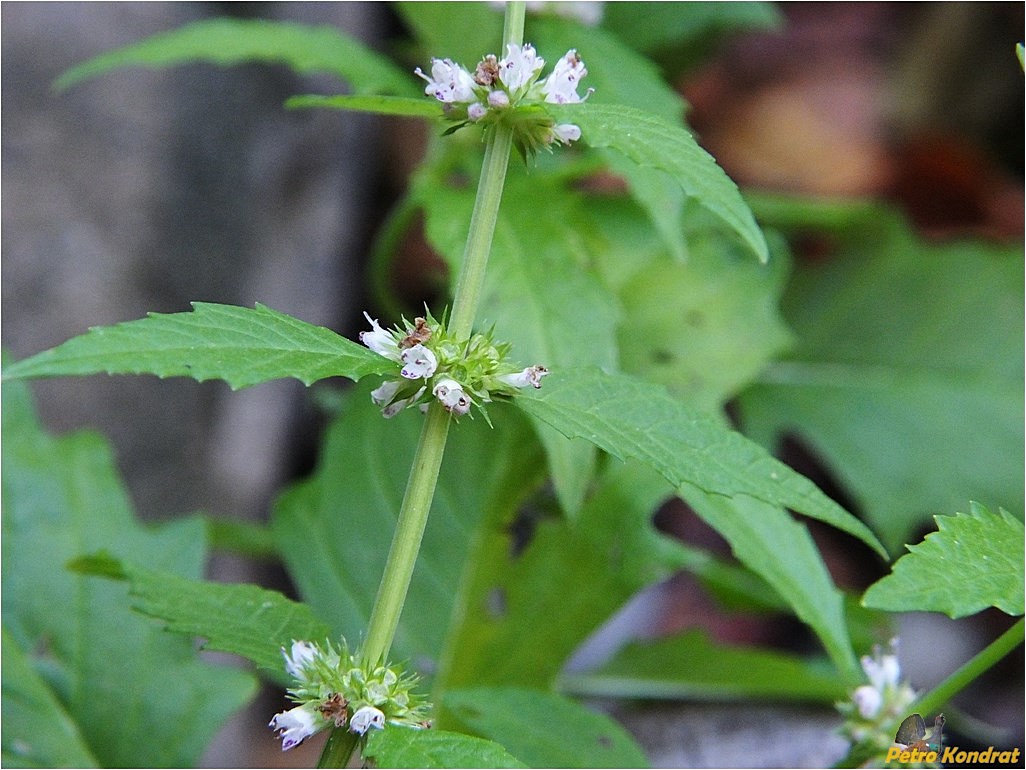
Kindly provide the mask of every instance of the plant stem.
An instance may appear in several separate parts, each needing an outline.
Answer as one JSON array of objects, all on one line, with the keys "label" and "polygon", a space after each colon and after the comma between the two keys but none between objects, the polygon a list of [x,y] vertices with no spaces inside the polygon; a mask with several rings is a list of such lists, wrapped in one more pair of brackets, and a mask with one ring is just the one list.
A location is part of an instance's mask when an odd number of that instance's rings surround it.
[{"label": "plant stem", "polygon": [[1020,618],[1016,623],[993,642],[930,691],[918,699],[913,705],[914,710],[926,715],[939,709],[965,687],[981,675],[1023,642],[1026,631],[1026,620]]},{"label": "plant stem", "polygon": [[[396,525],[395,531],[362,649],[363,660],[371,664],[386,661],[392,643],[411,580],[435,490],[448,432],[450,416],[439,403],[432,403],[427,412]],[[453,310],[448,325],[448,332],[458,338],[469,338],[479,302],[503,189],[512,142],[512,129],[498,124],[488,137],[481,174],[461,268],[454,292]],[[337,727],[332,732],[320,758],[320,767],[342,767],[347,763],[358,741],[355,735]],[[524,19],[524,2],[509,2],[507,6],[502,45],[522,42]]]}]

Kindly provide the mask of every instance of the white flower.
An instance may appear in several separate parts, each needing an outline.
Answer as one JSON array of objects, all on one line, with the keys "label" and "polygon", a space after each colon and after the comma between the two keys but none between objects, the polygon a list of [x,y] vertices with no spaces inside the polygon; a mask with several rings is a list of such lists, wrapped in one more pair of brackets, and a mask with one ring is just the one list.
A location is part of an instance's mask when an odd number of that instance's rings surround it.
[{"label": "white flower", "polygon": [[874,718],[879,712],[883,702],[882,692],[872,685],[863,685],[855,689],[852,697],[853,701],[856,705],[860,715],[865,719],[869,720]]},{"label": "white flower", "polygon": [[559,141],[561,144],[568,145],[574,141],[580,140],[581,135],[581,131],[578,125],[572,124],[557,124],[552,129],[552,134],[553,140]]},{"label": "white flower", "polygon": [[318,653],[317,647],[309,642],[293,640],[290,653],[283,647],[281,651],[285,660],[286,671],[291,677],[306,681],[305,669],[314,660]]},{"label": "white flower", "polygon": [[365,317],[372,327],[371,331],[362,331],[359,335],[360,341],[371,350],[385,357],[396,361],[400,360],[398,345],[393,335],[379,325],[377,320],[370,317],[368,313],[364,312]]},{"label": "white flower", "polygon": [[425,94],[433,96],[443,103],[468,103],[476,100],[474,89],[476,85],[472,76],[465,68],[449,59],[441,59],[433,58],[430,78],[421,71],[419,67],[414,71],[429,84],[425,88]]},{"label": "white flower", "polygon": [[402,383],[398,381],[387,381],[372,391],[370,395],[373,403],[379,406],[386,406],[392,401],[399,389]]},{"label": "white flower", "polygon": [[583,101],[577,93],[577,88],[581,79],[587,75],[587,69],[575,49],[571,50],[557,62],[552,72],[544,82],[542,88],[546,102],[559,104],[576,103]]},{"label": "white flower", "polygon": [[365,734],[369,728],[381,729],[384,727],[385,717],[384,713],[375,707],[369,706],[363,706],[353,714],[350,720],[350,730],[354,733],[361,735]]},{"label": "white flower", "polygon": [[467,115],[470,121],[477,121],[484,117],[487,113],[487,108],[482,102],[475,102],[467,108]]},{"label": "white flower", "polygon": [[318,714],[314,704],[305,704],[275,715],[268,725],[271,729],[277,731],[282,741],[282,750],[286,751],[299,744],[307,738],[328,726],[329,722]]},{"label": "white flower", "polygon": [[422,344],[419,343],[402,351],[399,357],[405,366],[400,370],[403,377],[409,379],[430,378],[438,367],[437,359],[434,353]]},{"label": "white flower", "polygon": [[514,93],[533,82],[544,65],[544,60],[537,56],[537,52],[531,44],[526,44],[522,46],[515,44],[507,44],[507,57],[499,61],[499,78],[507,90]]},{"label": "white flower", "polygon": [[464,415],[470,410],[471,400],[465,393],[459,383],[451,379],[443,379],[437,383],[433,389],[433,393],[442,404],[446,410],[458,416]]},{"label": "white flower", "polygon": [[541,378],[549,374],[549,372],[544,366],[536,365],[527,368],[517,373],[502,375],[498,377],[500,381],[517,388],[523,388],[529,386],[539,389],[541,386]]}]

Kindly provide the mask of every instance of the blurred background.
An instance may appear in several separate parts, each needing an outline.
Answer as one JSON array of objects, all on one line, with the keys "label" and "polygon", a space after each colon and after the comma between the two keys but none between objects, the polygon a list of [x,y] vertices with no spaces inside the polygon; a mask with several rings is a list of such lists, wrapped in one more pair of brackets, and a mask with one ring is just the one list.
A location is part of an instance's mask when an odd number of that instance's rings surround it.
[{"label": "blurred background", "polygon": [[[123,70],[55,94],[50,83],[67,68],[94,55],[200,18],[223,16],[274,18],[335,25],[380,50],[402,56],[405,31],[388,3],[196,3],[3,3],[2,12],[2,344],[17,359],[48,348],[91,327],[142,317],[147,311],[183,312],[193,300],[249,305],[260,302],[352,337],[362,325],[364,256],[376,229],[416,162],[427,125],[348,114],[282,110],[283,99],[295,93],[339,91],[332,78],[299,78],[279,66],[250,65],[227,69],[194,64],[164,71]],[[966,234],[1020,244],[1023,236],[1023,74],[1013,54],[1024,24],[1022,3],[782,3],[780,29],[721,38],[709,51],[664,51],[700,141],[741,186],[818,195],[878,197],[897,203],[925,236],[941,240]],[[89,377],[33,384],[43,422],[55,433],[92,426],[110,437],[139,516],[153,521],[196,510],[252,521],[265,520],[274,491],[311,468],[323,419],[298,381],[273,382],[232,394],[224,384],[137,377]],[[902,657],[908,673],[920,687],[937,682],[1000,631],[1004,618],[986,613],[955,623],[930,615],[906,619],[937,644]],[[282,755],[264,724],[281,703],[279,693],[268,695],[230,725],[205,759],[210,766],[302,765],[316,761],[316,746]],[[1023,745],[1023,671],[1021,650],[969,691],[963,708],[1008,731],[1008,742]],[[663,631],[724,622],[679,578],[653,592],[631,612],[645,614],[639,625]],[[226,555],[211,564],[212,577],[281,585],[281,574]],[[710,742],[723,745],[738,719],[695,708]],[[648,713],[636,728],[654,751],[678,734]],[[699,542],[713,540],[683,512],[665,517],[664,527]],[[664,764],[702,764],[702,747],[694,745],[666,755]],[[414,305],[427,296],[432,265],[423,257],[424,282],[406,290]],[[751,639],[763,631],[730,626],[718,638]],[[803,714],[790,724],[820,724]]]}]

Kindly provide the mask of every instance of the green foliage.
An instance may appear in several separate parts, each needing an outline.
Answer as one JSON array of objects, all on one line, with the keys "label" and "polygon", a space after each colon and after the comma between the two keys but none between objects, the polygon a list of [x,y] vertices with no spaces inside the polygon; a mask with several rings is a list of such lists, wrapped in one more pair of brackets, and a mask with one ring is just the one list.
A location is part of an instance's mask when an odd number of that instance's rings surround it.
[{"label": "green foliage", "polygon": [[254,694],[254,682],[250,674],[200,663],[189,640],[169,635],[128,609],[124,586],[69,573],[64,563],[86,551],[105,550],[143,560],[154,568],[191,579],[199,576],[203,560],[203,527],[200,519],[185,519],[150,530],[135,523],[106,442],[92,433],[79,433],[55,439],[41,433],[23,384],[6,383],[3,388],[3,625],[16,646],[4,643],[5,687],[8,675],[8,654],[23,650],[36,676],[28,703],[35,709],[59,705],[49,729],[69,733],[65,718],[71,718],[84,746],[37,744],[35,735],[11,733],[14,726],[32,727],[34,714],[21,712],[5,700],[4,747],[24,761],[47,765],[94,757],[101,766],[182,766],[194,763],[222,721]]},{"label": "green foliage", "polygon": [[374,760],[374,766],[381,768],[517,768],[526,767],[497,743],[473,736],[436,729],[424,730],[389,725],[384,730],[371,732],[363,755]]},{"label": "green foliage", "polygon": [[55,83],[56,88],[65,89],[81,81],[124,67],[162,68],[192,62],[203,62],[224,66],[253,62],[281,63],[300,73],[329,73],[347,81],[359,93],[390,93],[411,95],[415,92],[408,75],[388,60],[333,27],[254,19],[233,19],[225,18],[200,21],[97,56],[68,70]]},{"label": "green foliage", "polygon": [[2,647],[3,660],[2,703],[3,736],[0,756],[5,767],[99,767],[98,762],[86,744],[75,723],[44,678],[34,670],[32,660],[14,639],[4,629]]},{"label": "green foliage", "polygon": [[594,369],[582,369],[572,373],[551,375],[540,392],[523,394],[516,404],[571,438],[582,437],[622,460],[632,456],[649,465],[676,487],[687,484],[705,492],[724,496],[747,495],[770,504],[788,507],[837,527],[883,552],[872,532],[822,493],[813,483],[770,456],[767,452],[706,413],[695,411],[671,398],[663,388],[623,375],[610,375]]},{"label": "green foliage", "polygon": [[909,552],[893,564],[892,573],[868,588],[863,598],[864,606],[891,611],[931,611],[942,612],[953,618],[970,615],[992,606],[1012,615],[1024,614],[1024,530],[1023,523],[1001,508],[997,515],[978,503],[970,503],[970,514],[958,513],[953,516],[936,516],[937,531],[928,534],[920,545],[907,546]]},{"label": "green foliage", "polygon": [[648,642],[638,642],[628,645],[610,661],[594,671],[563,676],[560,687],[575,694],[596,697],[622,697],[626,694],[636,698],[683,699],[697,698],[723,700],[762,698],[806,700],[831,703],[844,696],[845,686],[830,669],[796,656],[763,649],[719,645],[710,640],[703,631],[690,631],[684,634]]},{"label": "green foliage", "polygon": [[591,711],[567,698],[539,690],[510,687],[479,687],[451,691],[446,694],[444,704],[459,720],[480,735],[500,743],[516,757],[533,767],[598,768],[636,768],[649,766],[645,755],[624,729],[607,716]]},{"label": "green foliage", "polygon": [[339,95],[333,96],[313,94],[290,97],[284,105],[289,109],[318,108],[327,108],[376,114],[408,117],[439,118],[443,115],[439,104],[422,98],[399,97],[383,95]]},{"label": "green foliage", "polygon": [[396,369],[394,363],[323,327],[315,326],[258,304],[254,309],[196,302],[192,312],[169,314],[150,313],[147,318],[93,329],[60,345],[5,368],[5,379],[96,374],[154,374],[160,377],[187,376],[200,381],[220,378],[236,389],[283,377],[294,377],[307,384],[326,377],[343,376],[356,380],[368,374],[383,374]]},{"label": "green foliage", "polygon": [[[622,105],[609,105],[587,102],[581,104],[553,105],[550,110],[557,120],[575,123],[581,127],[582,141],[591,147],[608,148],[628,158],[633,164],[618,167],[626,176],[629,183],[633,183],[633,168],[656,169],[664,174],[667,182],[677,185],[685,196],[694,200],[716,217],[730,230],[762,261],[768,260],[768,248],[764,237],[735,184],[685,129],[649,113]],[[645,174],[641,180],[642,184],[651,182],[651,174]],[[652,203],[652,196],[644,196],[643,205]]]},{"label": "green foliage", "polygon": [[330,628],[315,617],[309,606],[289,600],[279,593],[247,584],[226,584],[187,578],[171,573],[147,569],[130,562],[121,562],[101,555],[76,559],[72,566],[78,572],[129,581],[129,600],[133,608],[145,615],[165,621],[168,631],[207,639],[204,648],[236,654],[248,659],[278,679],[286,679],[281,648],[288,649],[292,640],[322,641],[331,637]]},{"label": "green foliage", "polygon": [[975,240],[937,246],[918,239],[891,210],[864,206],[817,209],[802,203],[775,201],[772,207],[758,206],[764,218],[791,228],[807,210],[814,230],[825,229],[837,241],[838,255],[828,261],[799,265],[784,297],[784,314],[797,336],[797,344],[784,361],[772,364],[740,399],[744,430],[767,446],[783,433],[797,434],[824,460],[891,551],[897,548],[926,520],[928,511],[957,509],[967,497],[1002,501],[1021,513],[1023,506],[1023,260],[1020,246],[996,247]]}]

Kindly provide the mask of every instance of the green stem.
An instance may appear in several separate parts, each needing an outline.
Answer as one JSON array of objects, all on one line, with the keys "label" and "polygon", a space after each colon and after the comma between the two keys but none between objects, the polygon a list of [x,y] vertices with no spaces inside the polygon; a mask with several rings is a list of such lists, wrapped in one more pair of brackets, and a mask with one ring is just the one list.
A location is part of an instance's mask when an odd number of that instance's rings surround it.
[{"label": "green stem", "polygon": [[[365,661],[372,664],[385,661],[392,643],[411,580],[433,497],[449,428],[450,416],[438,403],[432,403],[427,412],[379,589],[370,618],[362,652]],[[488,137],[483,165],[462,264],[454,294],[453,310],[447,329],[452,336],[469,338],[479,302],[496,222],[512,143],[512,129],[499,125]],[[335,728],[331,734],[320,759],[320,767],[344,767],[358,741],[342,728]],[[524,2],[507,3],[503,41],[503,45],[522,42],[524,19]]]},{"label": "green stem", "polygon": [[958,669],[930,691],[919,698],[910,709],[926,715],[939,709],[959,692],[1022,643],[1026,632],[1026,620],[1020,618],[1016,623],[987,647]]}]

